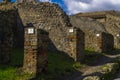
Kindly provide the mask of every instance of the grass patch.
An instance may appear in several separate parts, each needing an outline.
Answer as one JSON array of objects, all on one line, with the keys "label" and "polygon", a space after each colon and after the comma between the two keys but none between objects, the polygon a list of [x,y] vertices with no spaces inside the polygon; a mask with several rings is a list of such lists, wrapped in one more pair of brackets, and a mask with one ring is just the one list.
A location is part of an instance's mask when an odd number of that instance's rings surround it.
[{"label": "grass patch", "polygon": [[[57,80],[64,76],[69,75],[70,75],[79,69],[83,67],[81,63],[79,62],[75,62],[68,57],[64,56],[63,54],[57,53],[49,53],[48,56],[48,67],[47,71],[41,74],[39,74],[41,75],[34,80]],[[29,74],[21,74],[22,70],[20,69],[23,65],[23,56],[24,58],[23,52],[24,54],[23,49],[14,49],[12,53],[11,59],[12,59],[10,63],[7,65],[0,65],[0,80],[29,80],[27,79],[31,77],[31,75]]]},{"label": "grass patch", "polygon": [[87,48],[89,47],[85,48],[86,53],[87,51],[90,52],[94,52],[95,51],[94,48]]},{"label": "grass patch", "polygon": [[12,53],[13,53],[11,56],[11,62],[10,63],[6,65],[1,65],[0,63],[0,80],[24,80],[28,79],[28,77],[32,76],[28,74],[24,74],[20,75],[18,72],[19,67],[21,67],[23,62],[23,49],[14,49]]},{"label": "grass patch", "polygon": [[84,65],[79,62],[75,62],[73,65],[73,68],[77,70],[79,70],[84,67],[86,66]]},{"label": "grass patch", "polygon": [[70,75],[79,69],[80,69],[84,66],[81,64],[79,63],[81,62],[75,62],[67,57],[61,54],[57,53],[49,53],[49,55],[48,62],[49,60],[48,64],[48,68],[47,72],[43,73],[41,77],[41,78],[38,79],[43,80],[58,80],[62,77],[68,75]]}]

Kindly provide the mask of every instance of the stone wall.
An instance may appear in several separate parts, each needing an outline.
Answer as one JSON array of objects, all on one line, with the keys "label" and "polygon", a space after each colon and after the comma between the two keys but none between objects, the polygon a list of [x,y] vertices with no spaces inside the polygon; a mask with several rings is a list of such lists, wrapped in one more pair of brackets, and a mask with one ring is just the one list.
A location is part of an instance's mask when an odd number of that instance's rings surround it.
[{"label": "stone wall", "polygon": [[120,21],[119,23],[120,19],[120,15],[116,15],[118,14],[116,12],[112,12],[112,15],[109,11],[109,13],[106,13],[106,18],[102,18],[106,20],[102,21],[101,21],[98,19],[96,20],[103,24],[108,32],[114,36],[114,47],[119,49],[120,48],[120,44],[119,40],[120,36],[119,38],[120,32]]},{"label": "stone wall", "polygon": [[102,49],[103,51],[101,52],[109,52],[113,50],[114,48],[114,39],[113,35],[112,35],[108,33],[104,33],[103,31],[102,36]]},{"label": "stone wall", "polygon": [[42,30],[38,29],[39,30],[32,28],[34,27],[27,27],[29,28],[25,28],[25,34],[24,41],[25,39],[24,46],[24,62],[23,69],[25,73],[35,74],[34,75],[41,73],[44,69],[48,68],[47,67],[48,60],[48,43],[49,39],[48,37],[48,33]]},{"label": "stone wall", "polygon": [[[49,44],[49,50],[51,51],[55,51],[57,50],[68,54],[68,56],[71,52],[72,51],[67,52],[68,48],[67,49],[66,45],[69,44],[67,40],[68,39],[68,35],[66,34],[70,33],[67,31],[71,28],[73,28],[69,20],[69,18],[63,10],[56,4],[52,3],[45,2],[43,3],[39,3],[35,4],[29,3],[23,4],[19,4],[17,5],[19,13],[19,14],[21,17],[21,19],[23,23],[23,25],[27,25],[26,24],[35,26],[36,29],[42,29],[48,32],[49,34],[50,39]],[[75,60],[79,60],[77,58],[78,55],[80,58],[80,54],[79,56],[78,53],[83,54],[82,52],[84,43],[83,45],[74,44],[76,45],[74,46],[81,46],[81,53],[80,51],[71,53],[76,55],[76,57],[71,57]],[[82,35],[81,31],[78,33],[81,33],[77,39],[76,37],[76,40],[79,39],[79,37],[81,37],[80,39],[83,39],[84,36]],[[77,47],[75,47],[73,48],[77,50]],[[81,40],[81,42],[83,42],[85,41]],[[75,37],[77,35],[76,33]],[[27,11],[28,10],[30,11]],[[71,48],[70,49],[71,51]]]},{"label": "stone wall", "polygon": [[84,42],[85,44],[84,40],[85,42],[84,38],[84,34],[79,28],[73,27],[75,28],[72,28],[68,30],[66,31],[68,31],[67,36],[67,42],[68,44],[66,46],[66,51],[70,57],[71,57],[76,61],[80,61],[84,59]]},{"label": "stone wall", "polygon": [[[14,32],[15,34],[13,35],[17,37],[14,37],[14,43],[16,46],[16,43],[21,43],[17,45],[19,46],[22,45],[23,39],[23,32],[24,34],[23,30],[24,26],[29,25],[35,26],[36,29],[41,29],[47,31],[49,34],[50,39],[49,44],[49,50],[52,51],[57,51],[55,50],[59,51],[64,52],[66,53],[66,45],[68,44],[67,41],[67,36],[68,38],[67,33],[68,33],[67,30],[71,28],[72,28],[72,26],[67,15],[66,14],[57,4],[45,2],[43,3],[34,3],[36,4],[30,3],[2,3],[1,8],[6,7],[3,9],[7,10],[5,9],[14,9],[15,7],[16,11],[16,21],[18,21],[14,23],[16,23],[16,27],[14,27],[13,31],[16,31]],[[67,52],[68,55],[70,53],[68,52]],[[8,7],[9,6],[11,7]]]},{"label": "stone wall", "polygon": [[[101,24],[93,19],[89,18],[74,16],[70,16],[71,23],[75,26],[81,29],[85,34],[85,48],[88,50],[99,52],[105,52],[111,50],[112,47],[113,49],[113,41],[114,43],[112,35],[108,34],[104,26],[104,25]],[[106,48],[110,46],[110,49]]]},{"label": "stone wall", "polygon": [[108,31],[106,32],[108,32],[114,36],[114,47],[119,49],[120,47],[120,41],[119,43],[120,38],[119,40],[120,36],[119,37],[120,33],[120,12],[112,10],[110,11],[106,11],[96,12],[84,13],[80,13],[75,16],[84,17],[89,17],[96,20],[104,25],[106,30]]},{"label": "stone wall", "polygon": [[16,26],[15,14],[15,10],[14,9],[12,10],[13,9],[10,10],[0,9],[0,63],[6,63],[10,61],[11,49],[12,51],[13,43],[13,38],[14,36],[13,31],[13,27]]},{"label": "stone wall", "polygon": [[31,3],[36,2],[39,0],[17,0],[18,3],[24,3],[33,2]]},{"label": "stone wall", "polygon": [[64,51],[65,47],[64,48],[65,43],[66,31],[67,28],[71,27],[70,22],[69,24],[69,20],[67,16],[59,6],[53,3],[43,3],[35,4],[30,3],[26,4],[20,4],[16,5],[18,6],[19,15],[21,16],[21,19],[23,23],[23,25],[29,24],[29,23],[36,27],[38,29],[42,29],[48,32],[49,34],[49,36],[54,45],[54,46],[49,45],[51,46],[50,49],[50,50],[54,49],[53,50],[55,49],[53,47],[55,46],[57,50]]},{"label": "stone wall", "polygon": [[85,46],[87,50],[99,52],[108,52],[113,50],[114,43],[114,39],[112,35],[107,33],[101,32],[93,33],[95,34],[88,32],[90,33],[85,33]]},{"label": "stone wall", "polygon": [[102,52],[102,35],[101,34],[103,33],[99,32],[95,33],[90,32],[92,33],[88,32],[88,34],[86,31],[85,36],[85,46],[87,50],[98,52]]},{"label": "stone wall", "polygon": [[120,49],[120,41],[119,43],[120,39],[120,24],[119,20],[120,22],[120,17],[118,16],[119,17],[111,15],[107,15],[107,18],[105,23],[103,23],[105,26],[106,30],[114,36],[114,47]]},{"label": "stone wall", "polygon": [[[0,10],[6,12],[6,17],[4,16],[1,17],[4,18],[4,19],[9,21],[10,22],[12,23],[7,23],[7,22],[8,21],[1,20],[1,26],[2,24],[2,23],[6,22],[6,25],[7,24],[12,26],[13,34],[13,47],[16,47],[14,48],[19,47],[23,47],[23,39],[24,35],[23,37],[24,33],[24,28],[20,17],[16,7],[15,8],[16,4],[12,3],[0,3]],[[9,18],[6,18],[7,17]]]}]

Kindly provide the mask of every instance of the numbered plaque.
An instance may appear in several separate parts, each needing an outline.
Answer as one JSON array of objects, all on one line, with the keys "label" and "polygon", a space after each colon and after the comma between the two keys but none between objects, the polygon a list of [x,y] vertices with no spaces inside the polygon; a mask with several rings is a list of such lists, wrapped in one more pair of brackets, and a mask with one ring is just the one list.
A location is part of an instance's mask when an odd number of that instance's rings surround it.
[{"label": "numbered plaque", "polygon": [[34,28],[28,28],[28,34],[34,34]]},{"label": "numbered plaque", "polygon": [[118,38],[120,35],[118,34],[117,35]]},{"label": "numbered plaque", "polygon": [[73,30],[74,29],[69,29],[69,33],[70,31],[72,34]]},{"label": "numbered plaque", "polygon": [[96,34],[97,37],[101,36],[99,35],[101,34]]}]

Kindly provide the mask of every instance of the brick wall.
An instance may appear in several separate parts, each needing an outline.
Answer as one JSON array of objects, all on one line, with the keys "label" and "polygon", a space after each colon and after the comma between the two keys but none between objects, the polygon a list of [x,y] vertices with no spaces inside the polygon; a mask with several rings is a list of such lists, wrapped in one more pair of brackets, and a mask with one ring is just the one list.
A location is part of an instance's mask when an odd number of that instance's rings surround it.
[{"label": "brick wall", "polygon": [[[52,42],[53,42],[53,46],[50,45],[50,50],[53,50],[51,49],[56,50],[54,49],[52,48],[55,46],[57,50],[64,51],[65,47],[63,46],[66,44],[62,44],[65,42],[66,34],[66,29],[69,27],[71,27],[71,25],[69,21],[69,18],[68,17],[58,5],[53,3],[40,3],[35,5],[30,3],[28,4],[24,4],[18,5],[18,8],[19,14],[23,23],[23,25],[27,25],[25,24],[30,23],[34,25],[36,27],[34,28],[41,29],[42,29],[48,32],[49,34],[49,36]],[[30,11],[27,11],[28,10]]]},{"label": "brick wall", "polygon": [[113,37],[108,37],[113,35],[108,34],[110,35],[107,35],[108,33],[105,28],[104,25],[101,24],[93,19],[88,18],[84,17],[81,17],[73,15],[74,16],[70,16],[71,23],[78,28],[80,28],[85,34],[85,47],[86,49],[91,51],[102,52],[112,50],[105,47],[107,46],[111,46],[109,47],[113,48],[113,44],[114,40],[113,42]]},{"label": "brick wall", "polygon": [[24,72],[32,74],[36,74],[35,75],[42,72],[43,70],[47,68],[47,64],[48,60],[47,61],[48,57],[48,42],[49,38],[48,37],[48,33],[42,30],[38,29],[38,30],[32,27],[27,27],[29,28],[25,28],[25,34],[24,41],[25,39],[24,46],[24,63],[23,68]]},{"label": "brick wall", "polygon": [[120,33],[120,15],[119,11],[109,10],[111,11],[103,11],[97,12],[83,13],[78,14],[75,16],[88,17],[89,17],[96,20],[97,21],[103,24],[107,32],[113,35],[114,39],[114,47],[118,49],[120,49],[120,45],[119,47],[120,44],[119,39],[120,37],[118,36]]},{"label": "brick wall", "polygon": [[96,52],[101,52],[99,53],[104,52],[108,52],[113,50],[114,44],[114,39],[112,35],[107,33],[102,32],[99,32],[95,33],[85,33],[85,46],[87,50],[95,51]]},{"label": "brick wall", "polygon": [[67,40],[66,51],[70,57],[72,57],[74,60],[75,61],[83,60],[84,58],[84,33],[78,28],[74,28],[76,27],[72,28],[71,28],[66,31],[68,31],[67,36]]},{"label": "brick wall", "polygon": [[[42,29],[48,32],[49,34],[50,39],[49,44],[49,50],[52,51],[58,50],[59,51],[64,52],[68,54],[71,52],[69,51],[70,52],[66,52],[66,47],[67,49],[66,45],[69,43],[66,41],[68,37],[67,34],[69,29],[72,28],[73,28],[69,20],[69,18],[66,14],[58,5],[53,3],[49,3],[45,2],[46,3],[40,3],[35,5],[31,3],[25,4],[21,4],[19,5],[18,3],[18,8],[19,14],[21,17],[21,19],[23,23],[24,24],[22,25],[31,24],[37,29]],[[77,46],[77,44],[73,44],[76,46]],[[83,38],[83,36],[80,37]],[[80,46],[83,47],[80,50],[84,47]],[[74,59],[76,59],[75,57]],[[28,10],[30,11],[27,11]]]},{"label": "brick wall", "polygon": [[113,35],[114,39],[114,47],[118,49],[120,49],[120,41],[119,43],[120,35],[119,37],[120,33],[120,17],[118,15],[118,17],[110,15],[107,15],[107,18],[105,23],[102,24],[104,24],[106,29],[109,33]]},{"label": "brick wall", "polygon": [[[69,19],[65,12],[56,4],[52,3],[45,2],[43,3],[34,4],[32,3],[21,3],[23,4],[16,3],[18,4],[14,3],[15,4],[9,3],[2,3],[1,6],[5,8],[0,8],[6,10],[8,9],[9,10],[16,8],[14,9],[17,9],[15,13],[16,13],[16,17],[15,20],[17,20],[13,23],[16,23],[16,27],[14,27],[13,31],[15,31],[14,34],[14,43],[16,46],[16,43],[21,43],[17,45],[19,46],[22,45],[23,39],[23,32],[24,34],[23,30],[24,26],[29,25],[27,24],[32,24],[37,29],[41,29],[47,31],[49,34],[50,39],[49,42],[49,50],[54,51],[58,50],[59,51],[66,52],[66,46],[68,43],[66,42],[67,36],[67,30],[72,27],[71,22],[70,24]],[[13,21],[13,17],[11,20]],[[68,52],[67,54],[69,54]],[[9,6],[11,7],[8,7]]]}]

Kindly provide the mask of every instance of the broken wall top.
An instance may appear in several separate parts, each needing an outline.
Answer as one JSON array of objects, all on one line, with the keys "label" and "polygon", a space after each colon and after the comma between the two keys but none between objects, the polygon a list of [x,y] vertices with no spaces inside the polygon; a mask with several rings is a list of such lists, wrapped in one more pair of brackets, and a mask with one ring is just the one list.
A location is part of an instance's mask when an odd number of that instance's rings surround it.
[{"label": "broken wall top", "polygon": [[90,17],[95,19],[99,18],[97,19],[102,18],[106,18],[107,15],[116,16],[120,16],[120,12],[118,11],[112,10],[108,10],[110,11],[104,11],[92,12],[80,13],[76,14],[76,16],[86,17]]},{"label": "broken wall top", "polygon": [[[33,16],[43,20],[44,22],[46,18],[47,19],[51,19],[53,18],[56,19],[54,18],[58,19],[55,17],[60,17],[58,18],[62,20],[58,21],[59,22],[65,24],[62,26],[71,26],[70,21],[69,23],[69,19],[65,12],[59,7],[60,6],[54,3],[44,2],[34,3],[36,4],[32,3],[13,3],[7,2],[9,3],[0,3],[0,10],[5,10],[3,11],[11,10],[15,9],[13,10],[18,10],[18,13],[22,15],[20,15],[21,18],[26,17],[26,18],[31,17],[33,17]],[[26,21],[22,23],[25,25],[26,25],[27,22],[32,22],[31,20],[29,21],[29,18],[28,20],[24,20]],[[36,19],[34,17],[34,20],[33,21]]]},{"label": "broken wall top", "polygon": [[14,3],[9,3],[11,2],[7,3],[0,3],[0,11],[5,11],[12,10],[16,10],[16,6],[15,8],[16,4]]},{"label": "broken wall top", "polygon": [[86,33],[86,32],[90,33],[88,32],[95,33],[102,32],[106,32],[106,30],[104,26],[103,24],[102,26],[102,24],[98,22],[93,19],[89,18],[85,17],[87,18],[83,17],[71,16],[70,15],[70,20],[72,24],[73,25],[80,28],[82,30]]},{"label": "broken wall top", "polygon": [[51,42],[50,44],[54,45],[53,46],[52,45],[50,49],[51,51],[54,47],[61,51],[64,51],[66,48],[66,42],[67,32],[69,32],[69,28],[73,27],[72,26],[69,20],[69,18],[65,12],[56,4],[47,2],[39,2],[41,3],[37,3],[35,4],[31,3],[17,4],[18,11],[19,15],[21,18],[23,25],[26,26],[27,26],[27,23],[29,27],[30,24],[34,26],[35,28],[44,30],[48,32],[49,34],[49,35]]},{"label": "broken wall top", "polygon": [[36,0],[17,0],[18,3],[25,3],[32,2],[33,3],[38,1]]},{"label": "broken wall top", "polygon": [[[66,26],[71,26],[70,21],[69,23],[69,19],[65,12],[56,4],[47,2],[42,2],[34,4],[32,3],[17,4],[17,7],[20,15],[23,20],[23,24],[26,25],[26,23],[31,22],[33,23],[31,24],[37,24],[41,23],[41,24],[45,23],[49,22],[47,23],[51,22],[50,24],[54,26],[56,22],[56,24],[60,23],[58,24],[63,24],[64,28]],[[39,25],[35,25],[36,27]],[[26,19],[29,18],[31,19]]]},{"label": "broken wall top", "polygon": [[120,12],[119,11],[109,10],[111,11],[106,11],[94,12],[80,13],[76,14],[75,16],[79,17],[83,17],[86,18],[84,17],[88,18],[89,17],[96,20],[99,19],[105,19],[105,21],[101,22],[98,21],[98,23],[104,24],[103,25],[107,31],[115,35],[119,33],[120,33],[120,24],[119,26],[120,22],[119,24],[120,20]]}]

